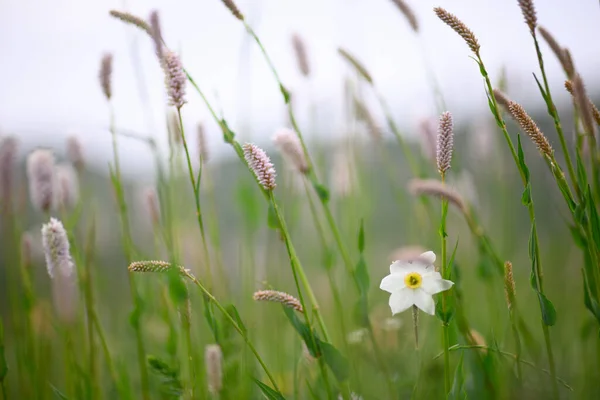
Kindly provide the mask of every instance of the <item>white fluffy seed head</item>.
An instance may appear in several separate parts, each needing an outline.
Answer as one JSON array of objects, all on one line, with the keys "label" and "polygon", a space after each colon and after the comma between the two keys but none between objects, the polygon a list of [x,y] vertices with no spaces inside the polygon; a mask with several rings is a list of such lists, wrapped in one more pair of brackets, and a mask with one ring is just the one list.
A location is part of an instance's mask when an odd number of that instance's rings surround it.
[{"label": "white fluffy seed head", "polygon": [[76,169],[81,172],[85,165],[83,150],[80,140],[77,136],[71,136],[67,138],[66,149],[67,157]]},{"label": "white fluffy seed head", "polygon": [[270,191],[274,190],[276,186],[275,177],[276,179],[276,172],[273,165],[264,150],[255,145],[247,142],[243,147],[245,158],[250,168],[251,168],[260,184],[265,190]]},{"label": "white fluffy seed head", "polygon": [[437,152],[436,154],[438,171],[443,175],[450,167],[452,158],[453,146],[453,123],[452,116],[449,112],[445,112],[440,116],[437,140]]},{"label": "white fluffy seed head", "polygon": [[215,395],[221,391],[223,378],[222,374],[223,366],[223,356],[221,347],[217,344],[206,345],[205,352],[205,364],[207,376],[208,387],[210,392]]},{"label": "white fluffy seed head", "polygon": [[61,221],[51,217],[50,221],[42,226],[42,241],[47,269],[50,277],[54,279],[56,276],[69,277],[74,273],[74,267],[70,252],[70,247],[67,233]]},{"label": "white fluffy seed head", "polygon": [[174,52],[165,48],[163,52],[162,64],[165,75],[165,83],[169,100],[169,105],[175,106],[177,108],[181,108],[186,102],[185,96],[186,94],[186,85],[187,77],[183,69],[183,66],[180,57]]},{"label": "white fluffy seed head", "polygon": [[286,128],[282,128],[277,131],[273,137],[273,140],[275,144],[283,154],[294,166],[297,170],[304,174],[308,173],[309,169],[301,143],[294,131]]},{"label": "white fluffy seed head", "polygon": [[34,151],[28,156],[27,163],[27,175],[29,186],[30,197],[33,207],[39,211],[49,212],[55,204],[55,179],[54,170],[55,158],[51,150],[39,149]]},{"label": "white fluffy seed head", "polygon": [[71,164],[62,163],[55,167],[55,179],[54,181],[56,186],[55,190],[56,196],[57,208],[69,210],[74,208],[77,204],[79,200],[79,185],[77,173]]}]

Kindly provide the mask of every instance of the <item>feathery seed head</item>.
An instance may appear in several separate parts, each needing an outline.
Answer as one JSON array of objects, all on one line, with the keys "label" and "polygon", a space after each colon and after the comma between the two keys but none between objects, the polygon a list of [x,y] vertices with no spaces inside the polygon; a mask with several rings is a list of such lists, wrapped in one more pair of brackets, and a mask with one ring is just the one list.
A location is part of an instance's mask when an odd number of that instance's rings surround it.
[{"label": "feathery seed head", "polygon": [[282,128],[277,131],[273,137],[273,140],[275,144],[289,161],[294,165],[297,170],[304,174],[308,173],[309,169],[301,143],[295,132],[286,128]]},{"label": "feathery seed head", "polygon": [[538,31],[542,37],[546,42],[559,61],[564,71],[569,79],[573,79],[575,72],[573,61],[569,50],[561,46],[551,33],[547,29],[542,26],[538,26]]},{"label": "feathery seed head", "polygon": [[535,31],[537,24],[537,18],[535,8],[532,0],[518,0],[518,3],[521,9],[525,21],[529,28],[532,35],[535,35]]},{"label": "feathery seed head", "polygon": [[169,272],[176,269],[183,276],[187,275],[190,271],[181,266],[176,266],[168,262],[162,261],[152,260],[147,261],[136,261],[131,263],[127,269],[131,272],[145,272],[164,273]]},{"label": "feathery seed head", "polygon": [[437,146],[436,157],[438,170],[443,176],[449,168],[450,170],[453,148],[453,139],[454,135],[453,130],[453,122],[451,112],[445,112],[440,116],[437,140]]},{"label": "feathery seed head", "polygon": [[297,33],[292,36],[292,43],[296,57],[299,69],[304,76],[307,77],[310,75],[310,65],[308,59],[307,51],[305,43],[302,39]]},{"label": "feathery seed head", "polygon": [[515,303],[516,290],[515,285],[515,281],[514,281],[512,264],[510,261],[506,261],[504,265],[504,285],[507,304],[509,309],[511,309]]},{"label": "feathery seed head", "polygon": [[159,60],[162,60],[163,56],[163,46],[164,48],[163,42],[160,24],[159,14],[157,10],[153,10],[151,13],[149,18],[150,22],[150,28],[151,32],[150,33],[154,43],[156,55],[157,55]]},{"label": "feathery seed head", "polygon": [[573,80],[572,88],[575,100],[579,109],[586,134],[591,136],[595,136],[596,128],[594,121],[594,113],[593,108],[595,108],[588,97],[583,80],[578,73]]},{"label": "feathery seed head", "polygon": [[55,183],[56,187],[55,189],[57,204],[58,208],[69,209],[73,209],[77,204],[79,200],[79,184],[77,174],[75,170],[71,164],[60,164],[55,167]]},{"label": "feathery seed head", "polygon": [[276,302],[280,303],[289,308],[291,308],[299,312],[303,312],[303,309],[299,300],[287,293],[279,291],[271,290],[262,290],[254,293],[253,298],[256,301],[265,301]]},{"label": "feathery seed head", "polygon": [[58,276],[66,277],[70,277],[74,271],[74,267],[70,252],[70,247],[67,234],[61,221],[51,217],[50,221],[42,226],[42,240],[46,264],[49,276],[53,279]]},{"label": "feathery seed head", "polygon": [[17,140],[13,136],[9,136],[2,139],[0,143],[0,203],[4,206],[9,204],[11,199],[14,173],[18,144]]},{"label": "feathery seed head", "polygon": [[[600,112],[596,106],[592,103],[591,98],[590,100],[588,96],[589,106],[591,109],[592,114],[593,118],[596,123],[596,124],[600,125]],[[570,93],[573,98],[575,99],[575,93],[574,89],[573,82],[569,80],[568,80],[566,81],[565,82],[565,86],[566,90]]]},{"label": "feathery seed head", "polygon": [[217,344],[206,345],[205,352],[205,365],[207,376],[208,387],[211,394],[216,395],[221,391],[222,387],[223,356],[221,347]]},{"label": "feathery seed head", "polygon": [[174,52],[168,49],[163,49],[163,55],[162,64],[165,75],[165,83],[169,100],[169,104],[178,108],[179,110],[186,102],[185,98],[186,90],[186,84],[187,78],[185,73],[179,56]]},{"label": "feathery seed head", "polygon": [[446,185],[442,182],[434,179],[412,179],[408,185],[408,189],[411,194],[415,196],[419,196],[423,195],[428,196],[433,196],[445,199],[459,209],[462,213],[466,214],[468,211],[467,205],[462,196],[457,192]]},{"label": "feathery seed head", "polygon": [[49,212],[53,206],[55,198],[55,186],[54,165],[55,161],[53,153],[49,150],[39,149],[34,151],[28,156],[27,163],[27,175],[29,183],[29,188],[31,203],[38,211]]},{"label": "feathery seed head", "polygon": [[103,93],[107,100],[110,100],[112,96],[112,83],[111,85],[112,69],[113,55],[110,53],[105,53],[102,58],[101,62],[101,66],[99,76],[100,83]]},{"label": "feathery seed head", "polygon": [[368,83],[373,84],[373,78],[364,65],[360,62],[352,55],[346,50],[342,48],[338,48],[338,52],[342,58],[344,58]]},{"label": "feathery seed head", "polygon": [[76,169],[80,172],[82,171],[85,165],[84,157],[81,142],[77,136],[71,136],[67,138],[66,149],[67,157]]},{"label": "feathery seed head", "polygon": [[233,0],[222,0],[224,4],[234,16],[235,17],[241,21],[244,21],[244,17],[242,13],[241,13],[236,5]]},{"label": "feathery seed head", "polygon": [[414,32],[418,33],[419,29],[418,21],[413,11],[407,3],[403,0],[392,0],[394,3],[405,17],[410,25]]},{"label": "feathery seed head", "polygon": [[503,92],[498,89],[494,89],[493,91],[494,97],[496,100],[497,104],[498,104],[508,111],[510,101],[504,92]]},{"label": "feathery seed head", "polygon": [[435,7],[434,11],[440,20],[441,20],[449,26],[458,34],[463,38],[470,48],[475,54],[479,54],[480,46],[477,39],[472,31],[461,21],[454,15],[450,13],[444,9],[440,7]]},{"label": "feathery seed head", "polygon": [[203,123],[199,122],[197,126],[197,142],[198,154],[203,164],[209,160],[209,154],[210,156],[209,150],[206,139],[205,131]]},{"label": "feathery seed head", "polygon": [[243,147],[245,158],[249,166],[254,173],[258,181],[263,188],[268,191],[274,190],[276,186],[275,177],[276,179],[276,172],[273,165],[264,150],[251,143],[246,143]]},{"label": "feathery seed head", "polygon": [[553,149],[547,139],[530,116],[526,112],[522,106],[515,102],[509,100],[508,110],[512,116],[534,143],[540,152],[551,159],[553,153]]},{"label": "feathery seed head", "polygon": [[113,17],[118,19],[124,22],[135,26],[145,31],[147,34],[152,35],[152,31],[150,25],[145,21],[143,19],[126,12],[122,12],[117,10],[112,10],[108,13]]}]

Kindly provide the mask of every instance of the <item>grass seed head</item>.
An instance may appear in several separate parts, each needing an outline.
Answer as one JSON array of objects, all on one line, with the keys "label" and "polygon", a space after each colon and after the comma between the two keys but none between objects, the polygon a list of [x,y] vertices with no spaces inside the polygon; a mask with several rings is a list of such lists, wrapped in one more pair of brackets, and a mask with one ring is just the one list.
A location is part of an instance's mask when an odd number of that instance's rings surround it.
[{"label": "grass seed head", "polygon": [[518,4],[521,9],[524,19],[530,30],[531,34],[535,35],[535,30],[537,26],[537,19],[536,12],[533,0],[518,0]]},{"label": "grass seed head", "polygon": [[42,226],[42,242],[47,269],[49,276],[53,279],[58,276],[69,277],[74,273],[74,267],[70,252],[70,247],[67,233],[61,221],[51,217],[50,221]]},{"label": "grass seed head", "polygon": [[39,211],[45,212],[49,212],[55,204],[55,178],[54,171],[55,159],[52,151],[44,149],[39,149],[34,151],[27,157],[27,175],[29,186],[30,199],[33,207]]},{"label": "grass seed head", "polygon": [[205,365],[207,376],[208,387],[211,394],[216,395],[222,390],[223,376],[223,356],[221,348],[218,344],[211,344],[206,346],[205,351]]},{"label": "grass seed head", "polygon": [[4,205],[10,204],[11,199],[13,192],[13,183],[18,146],[17,140],[13,136],[9,136],[2,139],[0,143],[0,203]]},{"label": "grass seed head", "polygon": [[55,190],[56,194],[57,207],[66,210],[71,210],[76,206],[79,201],[79,185],[77,173],[71,164],[64,163],[56,166],[55,169],[55,182],[56,186]]},{"label": "grass seed head", "polygon": [[415,196],[419,196],[423,195],[428,196],[433,196],[445,199],[451,204],[458,208],[461,212],[466,214],[468,210],[466,203],[463,198],[458,192],[444,184],[443,182],[433,179],[412,179],[408,185],[409,192]]},{"label": "grass seed head", "polygon": [[446,111],[440,115],[437,139],[437,147],[436,154],[437,168],[441,175],[444,175],[451,166],[452,155],[453,151],[453,141],[454,137],[453,128],[453,121],[451,113]]},{"label": "grass seed head", "polygon": [[392,0],[397,7],[407,20],[414,32],[418,33],[419,27],[418,21],[414,12],[410,6],[403,0]]},{"label": "grass seed head", "polygon": [[112,96],[112,82],[113,60],[113,56],[110,52],[103,55],[101,61],[101,65],[99,74],[99,78],[102,91],[107,100],[110,100]]},{"label": "grass seed head", "polygon": [[368,83],[373,84],[373,79],[371,75],[368,71],[365,66],[346,50],[342,48],[338,48],[338,52],[342,58],[344,58]]},{"label": "grass seed head", "polygon": [[164,273],[168,272],[176,270],[183,276],[185,276],[190,272],[182,266],[177,266],[165,261],[151,260],[145,261],[136,261],[131,263],[127,269],[131,272],[139,272]]},{"label": "grass seed head", "polygon": [[509,309],[513,308],[515,302],[516,290],[514,278],[513,273],[513,267],[511,261],[506,261],[504,264],[504,285],[505,293],[507,304]]},{"label": "grass seed head", "polygon": [[280,303],[289,308],[291,308],[299,312],[303,312],[303,309],[299,300],[291,295],[287,293],[279,291],[271,290],[262,290],[254,293],[253,298],[256,301],[263,301],[276,302]]},{"label": "grass seed head", "polygon": [[277,131],[273,137],[273,141],[283,154],[294,166],[297,170],[303,174],[308,173],[309,169],[307,161],[300,141],[296,133],[290,129],[282,128]]},{"label": "grass seed head", "polygon": [[197,144],[198,154],[203,164],[209,160],[210,154],[206,138],[205,129],[203,123],[199,122],[197,125]]},{"label": "grass seed head", "polygon": [[544,155],[549,158],[552,158],[553,154],[553,150],[548,140],[538,127],[537,125],[520,104],[509,100],[508,109],[511,115],[521,127],[523,131],[527,134],[534,143],[542,155]]},{"label": "grass seed head", "polygon": [[572,81],[572,89],[575,100],[579,109],[582,121],[586,134],[595,137],[596,129],[594,113],[599,116],[598,110],[592,103],[587,94],[583,80],[579,74],[577,74]]},{"label": "grass seed head", "polygon": [[174,52],[168,49],[163,49],[163,55],[162,64],[165,75],[165,83],[169,100],[169,104],[179,109],[186,103],[185,94],[186,96],[186,87],[187,77],[183,69],[180,57]]},{"label": "grass seed head", "polygon": [[301,37],[297,34],[292,35],[292,43],[299,69],[304,76],[307,77],[310,75],[310,64],[309,64],[307,51],[305,43]]},{"label": "grass seed head", "polygon": [[147,33],[147,34],[152,35],[152,31],[150,25],[145,21],[143,19],[126,12],[122,12],[117,10],[111,10],[109,13],[111,16],[124,22],[135,26],[141,29]]},{"label": "grass seed head", "polygon": [[241,21],[244,21],[244,17],[233,0],[222,0],[223,3],[236,18]]},{"label": "grass seed head", "polygon": [[150,33],[154,43],[155,49],[156,54],[159,60],[162,60],[163,56],[163,40],[161,30],[159,14],[157,10],[153,10],[151,13],[149,18],[150,22]]},{"label": "grass seed head", "polygon": [[268,191],[273,191],[276,187],[276,172],[273,165],[264,150],[255,145],[250,143],[245,143],[243,149],[245,158],[249,166],[255,175],[258,181],[263,188]]},{"label": "grass seed head", "polygon": [[475,54],[479,54],[480,46],[477,39],[472,31],[461,21],[454,15],[450,13],[444,9],[440,7],[435,7],[434,11],[440,20],[441,20],[449,26],[458,34],[463,38],[470,48]]},{"label": "grass seed head", "polygon": [[550,32],[550,31],[542,26],[538,26],[538,31],[542,37],[546,42],[559,61],[565,73],[569,79],[573,79],[575,74],[575,70],[573,61],[571,55],[570,51],[566,48],[562,47]]},{"label": "grass seed head", "polygon": [[68,136],[66,144],[66,149],[67,157],[72,164],[79,172],[83,171],[85,166],[85,162],[82,145],[78,137],[76,136]]}]

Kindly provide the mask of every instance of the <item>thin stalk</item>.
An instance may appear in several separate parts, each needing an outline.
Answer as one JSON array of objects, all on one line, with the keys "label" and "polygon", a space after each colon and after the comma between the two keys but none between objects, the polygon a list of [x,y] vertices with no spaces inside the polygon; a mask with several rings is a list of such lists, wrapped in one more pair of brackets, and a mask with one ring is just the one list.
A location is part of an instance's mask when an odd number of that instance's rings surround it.
[{"label": "thin stalk", "polygon": [[[506,125],[499,110],[494,94],[492,85],[479,53],[476,53],[477,61],[480,67],[481,74],[484,78],[489,98],[491,102],[492,111],[502,131],[511,152],[514,161],[520,174],[524,188],[528,184],[525,172],[520,166],[519,160],[513,144],[507,130]],[[531,199],[527,205],[533,235],[536,259],[534,276],[537,282],[537,287],[540,293],[543,294],[543,284],[542,271],[539,244],[536,225],[533,199]],[[553,393],[555,398],[559,397],[554,364],[554,359],[551,346],[548,328],[542,320],[542,325],[551,374],[553,379]]]},{"label": "thin stalk", "polygon": [[105,360],[111,377],[120,394],[123,398],[125,394],[123,393],[119,383],[119,378],[110,353],[103,328],[100,321],[94,309],[92,316],[92,320],[101,345]]},{"label": "thin stalk", "polygon": [[[119,158],[118,154],[117,137],[114,120],[114,113],[111,102],[109,103],[110,113],[110,130],[112,137],[112,141],[114,164],[115,168],[114,172],[115,176],[113,182],[118,203],[122,234],[123,248],[127,262],[129,263],[133,262],[132,239],[128,218],[127,204],[125,200],[123,191]],[[135,332],[138,363],[140,374],[142,393],[143,400],[150,400],[149,387],[149,379],[145,356],[146,355],[138,314],[137,321],[132,324]],[[128,273],[128,283],[136,314],[141,312],[141,300],[136,288],[134,279],[132,275]]]},{"label": "thin stalk", "polygon": [[84,264],[82,270],[84,272],[83,277],[83,281],[87,322],[87,331],[89,350],[89,362],[90,378],[92,381],[92,397],[95,398],[99,395],[99,387],[97,379],[96,356],[96,349],[94,337],[93,321],[94,307],[94,303],[91,262],[95,240],[95,225],[92,219],[87,237],[87,240],[85,249]]},{"label": "thin stalk", "polygon": [[561,124],[559,115],[553,101],[545,70],[543,58],[536,35],[535,30],[531,32],[534,41],[537,57],[543,80],[545,93],[547,97],[547,104],[548,112],[553,119],[554,123],[559,139],[562,151],[564,155],[570,179],[577,195],[581,200],[582,193],[578,183],[564,135]]},{"label": "thin stalk", "polygon": [[207,273],[208,287],[212,288],[212,275],[210,263],[210,258],[205,233],[200,201],[200,174],[197,182],[194,175],[190,154],[185,135],[180,108],[177,108],[178,119],[181,136],[185,152],[190,182],[193,189],[196,211],[198,225],[200,230],[203,249],[205,266]]},{"label": "thin stalk", "polygon": [[[441,257],[442,259],[441,274],[444,279],[448,279],[447,264],[447,235],[445,230],[448,205],[448,200],[444,198],[441,200],[442,207],[440,231],[439,233],[441,237]],[[450,370],[449,349],[449,325],[447,322],[443,322],[442,327],[442,343],[444,351],[444,375],[445,393],[446,397],[450,393],[451,387]],[[447,305],[447,296],[446,292],[442,292],[442,306],[443,314],[446,315]],[[445,181],[445,173],[441,172],[441,180],[443,184]]]},{"label": "thin stalk", "polygon": [[202,292],[220,311],[244,340],[246,344],[259,363],[276,391],[281,392],[273,376],[250,340],[247,334],[238,324],[229,313],[213,295],[207,290],[205,286],[196,279],[196,277],[185,271],[185,276],[193,282]]}]

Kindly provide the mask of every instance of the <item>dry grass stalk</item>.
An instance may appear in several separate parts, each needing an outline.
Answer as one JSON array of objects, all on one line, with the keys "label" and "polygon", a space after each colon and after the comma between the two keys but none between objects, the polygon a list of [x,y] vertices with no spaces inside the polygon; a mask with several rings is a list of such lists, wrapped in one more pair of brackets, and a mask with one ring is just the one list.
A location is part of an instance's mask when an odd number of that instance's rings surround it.
[{"label": "dry grass stalk", "polygon": [[458,208],[462,213],[466,214],[468,211],[467,205],[462,196],[457,192],[446,185],[442,182],[434,179],[412,179],[408,185],[408,189],[411,194],[415,196],[422,196],[420,195],[433,196],[445,199],[451,204]]},{"label": "dry grass stalk", "polygon": [[112,10],[108,13],[113,17],[116,18],[124,22],[135,26],[145,31],[147,34],[152,36],[152,31],[150,25],[143,19],[126,12],[122,12],[117,10]]},{"label": "dry grass stalk", "polygon": [[361,62],[360,62],[352,55],[346,50],[342,48],[338,48],[338,52],[346,61],[350,63],[353,67],[365,80],[371,84],[373,84],[373,80],[371,75],[364,66]]},{"label": "dry grass stalk", "polygon": [[534,143],[540,152],[541,153],[549,158],[553,158],[553,150],[548,140],[538,127],[537,125],[520,104],[509,100],[509,104],[508,108],[512,117],[521,127]]},{"label": "dry grass stalk", "polygon": [[529,27],[531,34],[535,36],[535,31],[537,24],[537,18],[535,8],[532,0],[517,0],[520,7],[526,23]]},{"label": "dry grass stalk", "polygon": [[580,112],[581,119],[585,130],[588,135],[595,137],[596,128],[594,121],[594,108],[597,116],[598,110],[592,103],[587,94],[583,80],[579,74],[577,74],[572,81],[572,88],[574,97]]},{"label": "dry grass stalk", "polygon": [[513,267],[511,261],[506,261],[504,265],[504,283],[505,293],[507,304],[509,309],[512,309],[515,303],[516,290],[514,278],[513,273]]},{"label": "dry grass stalk", "polygon": [[403,0],[392,0],[397,7],[407,20],[414,32],[418,33],[419,29],[418,21],[415,14],[410,6]]},{"label": "dry grass stalk", "polygon": [[264,301],[275,302],[280,303],[289,308],[291,308],[299,312],[303,312],[302,306],[299,300],[291,295],[287,293],[279,291],[271,290],[262,290],[254,293],[253,298],[256,301]]},{"label": "dry grass stalk", "polygon": [[305,44],[301,37],[297,34],[292,35],[292,43],[296,57],[299,69],[304,76],[307,77],[310,75],[310,65],[308,61],[307,49]]},{"label": "dry grass stalk", "polygon": [[444,9],[440,7],[435,7],[434,11],[439,18],[450,27],[465,40],[469,47],[475,54],[479,54],[480,46],[477,39],[472,31],[461,21],[454,15],[450,13]]},{"label": "dry grass stalk", "polygon": [[538,26],[538,31],[542,37],[546,42],[555,55],[559,61],[569,79],[574,78],[575,70],[573,62],[570,51],[566,48],[562,47],[548,30],[541,26]]},{"label": "dry grass stalk", "polygon": [[453,148],[453,123],[452,116],[449,112],[445,112],[440,116],[437,140],[436,157],[438,170],[443,176],[449,168],[450,170]]},{"label": "dry grass stalk", "polygon": [[[589,106],[591,109],[592,115],[596,123],[596,124],[600,125],[600,112],[598,109],[593,103],[589,97],[588,96]],[[573,82],[569,80],[565,81],[565,86],[566,90],[572,95],[575,100],[575,93],[574,91]]]}]

